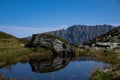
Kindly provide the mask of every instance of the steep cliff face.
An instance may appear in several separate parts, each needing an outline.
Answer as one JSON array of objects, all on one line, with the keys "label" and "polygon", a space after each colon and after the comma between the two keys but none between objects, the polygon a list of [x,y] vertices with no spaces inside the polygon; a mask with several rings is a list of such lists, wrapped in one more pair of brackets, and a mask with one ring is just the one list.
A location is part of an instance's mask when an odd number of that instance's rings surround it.
[{"label": "steep cliff face", "polygon": [[74,25],[70,27],[69,28],[55,31],[47,32],[47,34],[50,34],[59,36],[67,40],[69,43],[74,44],[78,44],[80,42],[87,42],[100,35],[107,32],[113,28],[113,26],[109,25],[99,25],[93,26],[79,25]]},{"label": "steep cliff face", "polygon": [[58,38],[58,37],[46,34],[35,34],[34,36],[33,34],[31,41],[25,46],[30,47],[40,47],[38,46],[46,48],[47,48],[52,50],[56,53],[64,55],[62,54],[68,54],[66,53],[71,54],[73,54],[71,47],[67,44],[68,43],[63,40]]}]

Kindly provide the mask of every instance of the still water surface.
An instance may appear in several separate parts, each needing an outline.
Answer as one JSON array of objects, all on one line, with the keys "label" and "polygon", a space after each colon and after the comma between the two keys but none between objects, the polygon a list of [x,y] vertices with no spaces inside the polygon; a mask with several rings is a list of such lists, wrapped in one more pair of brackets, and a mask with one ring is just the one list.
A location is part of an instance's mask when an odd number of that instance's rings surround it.
[{"label": "still water surface", "polygon": [[88,59],[78,58],[74,60],[70,60],[70,58],[67,58],[57,57],[53,59],[48,61],[31,61],[27,63],[23,63],[17,62],[19,63],[15,64],[1,68],[0,69],[0,73],[2,73],[5,77],[16,78],[18,80],[89,80],[89,78],[91,74],[92,71],[96,69],[100,69],[105,68],[103,67],[110,65],[108,64]]}]

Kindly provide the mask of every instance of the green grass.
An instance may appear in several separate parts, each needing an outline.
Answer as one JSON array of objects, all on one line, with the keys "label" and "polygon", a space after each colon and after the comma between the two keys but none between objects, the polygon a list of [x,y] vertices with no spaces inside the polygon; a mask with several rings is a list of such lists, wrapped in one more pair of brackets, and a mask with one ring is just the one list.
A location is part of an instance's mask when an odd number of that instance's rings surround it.
[{"label": "green grass", "polygon": [[93,73],[90,79],[91,80],[112,80],[110,77],[110,75],[106,73],[102,72],[98,70],[97,70],[94,72]]},{"label": "green grass", "polygon": [[120,80],[120,70],[114,71],[107,73],[103,72],[99,70],[97,70],[93,72],[91,76],[90,80]]},{"label": "green grass", "polygon": [[42,48],[38,47],[40,48],[30,48],[18,47],[16,48],[1,48],[0,51],[0,66],[2,66],[13,63],[20,61],[24,62],[29,60],[30,57],[35,56],[43,56],[47,55],[48,56],[52,55],[52,51],[47,49]]},{"label": "green grass", "polygon": [[115,53],[114,49],[110,51],[105,50],[104,48],[99,50],[95,50],[93,49],[89,50],[79,49],[75,48],[77,49],[74,49],[74,51],[76,54],[76,56],[80,56],[91,57],[97,60],[98,60],[112,64],[120,64],[120,54],[116,53]]}]

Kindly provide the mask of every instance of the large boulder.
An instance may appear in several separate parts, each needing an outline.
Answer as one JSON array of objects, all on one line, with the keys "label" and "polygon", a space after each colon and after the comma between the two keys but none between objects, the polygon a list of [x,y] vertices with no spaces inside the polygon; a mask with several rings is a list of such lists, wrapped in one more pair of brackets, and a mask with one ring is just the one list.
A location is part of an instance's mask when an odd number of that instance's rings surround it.
[{"label": "large boulder", "polygon": [[69,44],[64,40],[58,37],[52,35],[44,34],[34,34],[32,37],[31,41],[25,46],[30,47],[42,47],[47,48],[52,50],[56,53],[61,54],[66,53],[64,54],[70,53],[68,54],[73,54],[73,52]]}]

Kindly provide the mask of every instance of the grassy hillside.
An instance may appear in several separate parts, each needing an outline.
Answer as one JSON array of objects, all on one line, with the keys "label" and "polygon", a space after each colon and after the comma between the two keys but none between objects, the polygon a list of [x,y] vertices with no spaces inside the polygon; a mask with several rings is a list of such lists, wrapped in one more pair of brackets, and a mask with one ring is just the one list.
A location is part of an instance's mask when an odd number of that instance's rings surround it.
[{"label": "grassy hillside", "polygon": [[23,46],[28,43],[28,40],[23,38],[17,38],[12,35],[8,34],[4,32],[0,31],[0,48],[14,48],[18,47]]},{"label": "grassy hillside", "polygon": [[13,39],[17,38],[13,36],[4,32],[0,31],[0,39],[5,38],[15,38]]},{"label": "grassy hillside", "polygon": [[51,55],[50,53],[52,53],[51,50],[49,50],[41,48],[25,48],[24,46],[28,41],[25,39],[24,38],[20,39],[17,38],[11,35],[0,31],[0,66],[3,66],[9,64],[14,63],[18,61],[25,61],[29,60],[30,57],[37,56],[45,56],[46,59],[46,54],[48,58],[50,54]]},{"label": "grassy hillside", "polygon": [[19,42],[17,38],[11,35],[0,31],[0,48],[14,48],[19,46]]}]

